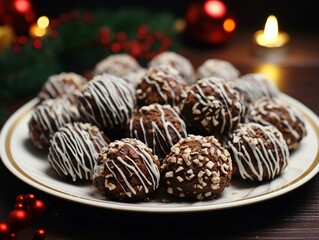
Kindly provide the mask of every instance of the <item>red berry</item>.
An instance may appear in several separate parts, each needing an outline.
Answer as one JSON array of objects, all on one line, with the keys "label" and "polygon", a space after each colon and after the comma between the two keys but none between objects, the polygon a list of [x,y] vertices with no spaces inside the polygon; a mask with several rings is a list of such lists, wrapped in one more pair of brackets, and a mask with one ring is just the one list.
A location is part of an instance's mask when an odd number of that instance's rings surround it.
[{"label": "red berry", "polygon": [[16,203],[14,207],[15,209],[19,209],[24,210],[25,207],[23,203]]},{"label": "red berry", "polygon": [[27,204],[32,205],[33,205],[36,200],[36,198],[34,194],[28,194],[25,196],[25,200]]},{"label": "red berry", "polygon": [[11,212],[9,215],[9,220],[8,222],[11,229],[16,230],[22,229],[28,226],[29,222],[29,217],[26,211],[24,210],[18,209],[16,209],[12,211]]},{"label": "red berry", "polygon": [[8,224],[1,222],[0,223],[0,239],[6,240],[9,239],[10,235],[10,230]]},{"label": "red berry", "polygon": [[17,238],[16,233],[11,233],[10,236],[10,240],[16,240]]},{"label": "red berry", "polygon": [[44,229],[37,229],[37,231],[36,229],[32,240],[44,240],[46,236],[46,233]]},{"label": "red berry", "polygon": [[18,195],[16,199],[16,203],[24,203],[25,201],[25,196],[23,195]]},{"label": "red berry", "polygon": [[46,207],[45,203],[41,200],[38,200],[37,198],[33,204],[28,207],[28,211],[32,218],[37,218],[44,214]]}]

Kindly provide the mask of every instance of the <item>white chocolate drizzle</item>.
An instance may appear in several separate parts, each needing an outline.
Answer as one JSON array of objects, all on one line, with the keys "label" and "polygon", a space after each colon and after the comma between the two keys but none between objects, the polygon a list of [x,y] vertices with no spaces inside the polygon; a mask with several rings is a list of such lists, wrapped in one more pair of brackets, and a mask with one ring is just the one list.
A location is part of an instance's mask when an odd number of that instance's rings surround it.
[{"label": "white chocolate drizzle", "polygon": [[83,95],[80,99],[81,103],[80,106],[80,110],[85,116],[87,118],[98,126],[112,129],[117,126],[121,126],[125,124],[128,119],[132,116],[135,105],[135,91],[133,85],[129,84],[124,80],[122,78],[107,74],[103,73],[105,74],[95,76],[88,84],[84,90]]},{"label": "white chocolate drizzle", "polygon": [[[187,136],[186,126],[185,123],[173,109],[171,106],[167,105],[152,104],[141,108],[140,107],[138,116],[140,117],[139,122],[139,128],[135,130],[134,123],[134,117],[130,122],[130,137],[139,139],[143,142],[149,147],[151,147],[154,153],[160,156],[162,152],[167,152],[167,149],[170,149],[175,143],[172,138],[172,131],[174,136],[177,136],[177,141],[182,138]],[[144,127],[151,118],[150,114],[151,114],[153,110],[160,113],[159,119],[161,124],[159,125],[154,121],[151,122],[151,131]],[[169,110],[172,117],[179,123],[175,126],[172,122],[167,119],[167,115],[164,110]],[[148,141],[150,132],[152,135],[152,141],[151,143]],[[139,132],[142,132],[142,139],[140,136]]]},{"label": "white chocolate drizzle", "polygon": [[[281,133],[273,126],[264,126],[254,123],[248,123],[246,124],[241,124],[235,132],[232,141],[228,141],[228,145],[233,154],[234,158],[233,161],[236,161],[240,175],[244,179],[248,178],[252,180],[256,179],[260,181],[273,179],[278,175],[286,168],[289,155],[288,147]],[[264,137],[255,137],[259,135],[255,131],[261,131]],[[264,172],[264,167],[266,170],[266,175]],[[251,171],[253,175],[248,174]]]},{"label": "white chocolate drizzle", "polygon": [[108,145],[104,137],[104,133],[98,130],[98,128],[86,123],[76,123],[72,124],[68,124],[60,128],[58,132],[56,132],[51,140],[51,145],[49,149],[49,153],[48,158],[51,165],[56,172],[61,175],[61,173],[67,176],[71,176],[72,180],[75,181],[79,179],[92,180],[93,178],[93,172],[99,152],[104,147]]},{"label": "white chocolate drizzle", "polygon": [[[227,132],[235,127],[234,124],[240,122],[243,117],[244,110],[244,105],[240,102],[236,102],[241,100],[239,95],[236,91],[229,87],[225,81],[219,78],[213,77],[205,78],[200,80],[190,89],[189,93],[193,95],[197,99],[197,103],[193,107],[193,114],[197,109],[200,115],[205,108],[210,110],[205,116],[201,123],[203,127],[210,131],[211,131],[210,126],[212,125],[215,127],[219,124],[220,126],[219,133]],[[212,94],[208,95],[202,90],[206,87],[212,88],[211,89]],[[234,113],[233,108],[237,109],[237,113],[235,116]],[[232,94],[235,98],[234,100],[230,97]],[[217,93],[218,98],[213,97]],[[199,108],[201,105],[202,109],[200,111]],[[208,122],[213,122],[209,125]],[[226,128],[227,124],[228,126],[227,130]],[[196,117],[193,119],[196,120]]]},{"label": "white chocolate drizzle", "polygon": [[[98,174],[94,176],[97,177],[101,172],[100,168],[106,168],[111,174],[105,177],[105,186],[108,186],[108,178],[114,178],[128,197],[131,197],[138,194],[137,190],[141,191],[143,188],[145,193],[149,193],[151,188],[153,191],[159,187],[160,178],[160,174],[158,166],[153,161],[158,159],[150,154],[150,150],[146,151],[147,146],[140,141],[136,139],[122,139],[121,141],[117,140],[109,145],[109,147],[103,159],[103,162],[97,165],[95,172]],[[131,149],[127,152],[134,151],[138,155],[140,160],[142,160],[143,164],[146,168],[146,172],[142,171],[140,166],[136,162],[130,155],[125,155],[124,158],[118,157],[114,159],[109,158],[108,153],[116,154],[116,152],[121,151],[121,148],[125,145]],[[142,189],[136,189],[128,179],[127,176],[135,176],[139,179]],[[118,179],[124,179],[124,183]],[[126,173],[122,170],[124,167]]]}]

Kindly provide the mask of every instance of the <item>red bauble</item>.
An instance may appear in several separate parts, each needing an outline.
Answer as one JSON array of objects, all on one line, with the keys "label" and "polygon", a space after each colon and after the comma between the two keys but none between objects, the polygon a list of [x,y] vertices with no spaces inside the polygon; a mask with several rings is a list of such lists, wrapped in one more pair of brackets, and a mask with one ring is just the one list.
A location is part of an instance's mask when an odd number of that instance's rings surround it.
[{"label": "red bauble", "polygon": [[8,222],[11,229],[16,230],[22,229],[28,226],[29,222],[29,217],[26,211],[24,210],[18,209],[16,209],[12,211],[11,212],[9,215],[9,220]]},{"label": "red bauble", "polygon": [[35,230],[34,236],[32,240],[44,240],[46,237],[46,233],[44,229],[39,229]]},{"label": "red bauble", "polygon": [[226,43],[232,36],[236,27],[236,23],[234,17],[231,15],[223,2],[219,0],[201,0],[199,1],[192,1],[188,7],[186,12],[185,19],[186,23],[185,34],[187,38],[196,42],[211,45],[218,45]]},{"label": "red bauble", "polygon": [[36,199],[33,204],[34,205],[29,205],[27,209],[28,212],[32,218],[37,218],[43,215],[45,211],[46,207],[45,203],[41,200]]},{"label": "red bauble", "polygon": [[1,222],[0,223],[0,239],[6,240],[9,239],[10,235],[10,230],[8,224]]}]

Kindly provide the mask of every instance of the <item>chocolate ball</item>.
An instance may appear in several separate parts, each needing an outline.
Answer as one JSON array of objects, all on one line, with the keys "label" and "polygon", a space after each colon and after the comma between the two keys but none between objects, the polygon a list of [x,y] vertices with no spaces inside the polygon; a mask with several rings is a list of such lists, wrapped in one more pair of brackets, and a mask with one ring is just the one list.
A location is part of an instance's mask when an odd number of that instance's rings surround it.
[{"label": "chocolate ball", "polygon": [[188,59],[181,55],[175,52],[170,51],[166,51],[161,53],[156,56],[149,62],[148,66],[151,67],[157,67],[163,65],[168,65],[176,69],[179,73],[185,80],[188,84],[190,84],[194,83],[194,71],[193,67],[191,63]]},{"label": "chocolate ball", "polygon": [[295,108],[289,105],[282,100],[278,99],[279,98],[273,99],[268,97],[264,97],[251,104],[248,109],[247,116],[247,121],[252,122],[258,123],[266,126],[271,125],[275,126],[282,134],[290,150],[297,149],[301,140],[307,135],[307,133],[305,125],[305,121],[300,112]]},{"label": "chocolate ball", "polygon": [[94,72],[95,75],[99,75],[105,73],[106,73],[120,77],[130,73],[135,72],[141,69],[141,67],[135,58],[125,53],[122,53],[118,54],[113,54],[103,59],[95,65]]},{"label": "chocolate ball", "polygon": [[94,124],[107,131],[111,131],[117,128],[124,127],[133,114],[135,106],[135,90],[133,86],[121,78],[108,74],[103,74],[101,75],[96,75],[87,85],[79,97],[79,104],[78,104],[81,115],[86,121]]},{"label": "chocolate ball", "polygon": [[30,138],[35,146],[40,149],[45,149],[49,147],[50,143],[50,139],[55,132],[62,126],[67,123],[75,122],[80,120],[80,115],[76,106],[71,102],[69,98],[58,98],[56,99],[49,99],[45,100],[35,107],[35,108],[28,123],[29,133]]},{"label": "chocolate ball", "polygon": [[230,140],[229,140],[226,148],[230,153],[232,158],[234,169],[234,176],[244,179],[258,181],[271,180],[282,173],[285,169],[288,163],[289,153],[288,147],[281,133],[273,126],[265,126],[255,123],[241,123],[234,131]]},{"label": "chocolate ball", "polygon": [[131,138],[136,138],[145,143],[148,147],[152,149],[154,154],[155,154],[161,159],[165,157],[170,152],[170,148],[175,144],[182,138],[187,136],[186,127],[185,123],[171,106],[167,105],[152,104],[148,106],[141,107],[131,120],[129,127],[129,134]]},{"label": "chocolate ball", "polygon": [[185,98],[188,87],[187,83],[184,80],[178,73],[175,69],[169,66],[158,66],[160,67],[149,68],[146,74],[142,78],[141,82],[138,84],[136,92],[137,101],[139,106],[144,106],[149,105],[153,103],[164,104],[162,105],[168,104],[172,106],[178,106],[183,99]]},{"label": "chocolate ball", "polygon": [[269,97],[271,98],[278,97],[280,92],[274,83],[267,77],[264,74],[260,73],[251,73],[244,75],[234,81],[235,85],[235,89],[241,93],[244,97],[244,103],[248,108],[249,104],[254,102],[259,99],[263,97]]},{"label": "chocolate ball", "polygon": [[103,149],[98,158],[98,164],[95,170],[93,183],[96,188],[108,198],[112,199],[127,200],[148,200],[151,194],[159,187],[160,181],[159,161],[156,155],[153,155],[152,150],[143,143],[137,139],[123,138],[125,139],[115,141],[109,144],[108,148]]},{"label": "chocolate ball", "polygon": [[46,82],[45,82],[40,91],[38,94],[40,101],[61,97],[65,97],[65,96],[69,97],[72,101],[74,103],[77,101],[76,98],[84,87],[87,84],[88,80],[82,76],[73,72],[62,72],[62,73],[50,76]]},{"label": "chocolate ball", "polygon": [[50,165],[59,175],[74,180],[72,181],[85,180],[93,180],[93,171],[98,157],[98,153],[104,148],[107,147],[110,141],[107,136],[94,125],[87,123],[76,122],[67,124],[60,128],[53,136],[51,140],[48,157]]},{"label": "chocolate ball", "polygon": [[188,90],[187,95],[181,106],[181,115],[187,124],[189,133],[204,135],[222,135],[227,133],[236,127],[239,122],[243,119],[245,110],[243,103],[242,96],[232,88],[232,83],[227,82],[222,79],[214,77],[200,79]]},{"label": "chocolate ball", "polygon": [[166,187],[168,193],[179,197],[200,200],[212,199],[224,191],[224,190],[230,183],[232,175],[232,163],[229,152],[221,146],[217,139],[212,136],[205,137],[201,136],[189,135],[188,137],[180,140],[177,144],[172,147],[171,152],[164,160],[161,169],[163,177],[163,181]]},{"label": "chocolate ball", "polygon": [[218,59],[208,59],[197,68],[195,75],[197,80],[204,78],[212,77],[216,77],[224,79],[226,81],[232,81],[238,78],[240,73],[238,69],[237,69],[229,62],[224,60]]}]

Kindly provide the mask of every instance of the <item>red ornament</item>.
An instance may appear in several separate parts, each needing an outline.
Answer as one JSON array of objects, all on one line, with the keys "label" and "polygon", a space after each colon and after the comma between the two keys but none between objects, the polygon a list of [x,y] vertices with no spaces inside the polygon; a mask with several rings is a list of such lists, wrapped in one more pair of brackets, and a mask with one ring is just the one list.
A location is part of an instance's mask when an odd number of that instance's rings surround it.
[{"label": "red ornament", "polygon": [[236,23],[234,18],[229,12],[225,4],[220,0],[202,0],[200,1],[192,1],[188,8],[186,12],[185,18],[186,22],[185,34],[187,38],[196,42],[211,45],[218,45],[223,44],[229,41],[232,36],[234,32],[236,27]]},{"label": "red ornament", "polygon": [[36,199],[33,204],[28,206],[27,210],[30,215],[30,217],[35,218],[37,218],[43,215],[45,211],[46,207],[45,203],[41,200]]},{"label": "red ornament", "polygon": [[10,235],[10,231],[9,227],[6,223],[0,222],[0,239],[6,240],[9,239]]},{"label": "red ornament", "polygon": [[46,233],[44,229],[37,229],[37,231],[36,229],[32,240],[44,240],[46,237]]},{"label": "red ornament", "polygon": [[[36,200],[36,198],[34,194],[28,194],[25,196],[25,200],[27,204],[32,205],[33,205]],[[36,39],[40,41],[42,40],[40,39]]]},{"label": "red ornament", "polygon": [[24,210],[18,209],[16,209],[12,211],[11,212],[9,215],[9,219],[8,223],[11,229],[16,230],[22,229],[28,226],[29,222],[29,217],[26,211]]}]

